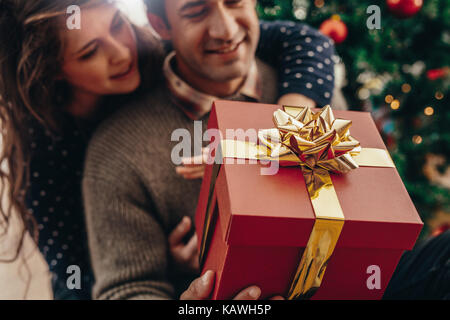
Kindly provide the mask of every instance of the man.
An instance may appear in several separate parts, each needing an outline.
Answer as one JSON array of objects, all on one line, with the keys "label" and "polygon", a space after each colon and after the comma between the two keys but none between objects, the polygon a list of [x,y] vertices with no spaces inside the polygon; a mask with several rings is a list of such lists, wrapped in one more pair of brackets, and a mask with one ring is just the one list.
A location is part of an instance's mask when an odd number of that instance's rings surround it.
[{"label": "man", "polygon": [[[171,141],[172,133],[181,128],[194,135],[194,120],[201,120],[205,130],[212,101],[216,98],[277,103],[277,88],[289,89],[289,82],[277,83],[277,75],[272,68],[255,58],[260,33],[254,0],[209,0],[205,1],[179,0],[165,0],[165,10],[159,12],[159,24],[155,22],[155,14],[148,16],[163,37],[171,41],[174,51],[167,56],[164,65],[165,82],[133,106],[124,108],[103,124],[93,138],[87,155],[83,184],[87,226],[92,263],[96,280],[93,292],[94,298],[107,299],[206,299],[213,288],[214,274],[210,271],[192,282],[188,289],[179,296],[193,277],[179,271],[190,264],[196,276],[196,239],[194,235],[186,245],[181,239],[191,227],[201,183],[199,179],[184,179],[177,174],[171,155],[175,142]],[[305,66],[298,56],[293,63],[306,70],[304,74],[297,72],[293,76],[297,79],[307,78],[303,87],[293,91],[284,91],[278,102],[314,106],[331,98],[332,84],[331,43],[329,39],[316,33],[306,36],[312,29],[303,28],[297,33],[305,37],[304,47],[311,47],[304,52]],[[257,299],[261,293],[258,287],[252,286],[235,295],[237,299]],[[302,45],[287,43],[283,61],[290,63],[293,58],[289,50],[303,54]],[[328,52],[322,62],[313,59]],[[183,167],[185,176],[189,168]],[[291,69],[282,72],[289,75]],[[312,43],[319,38],[321,43]],[[286,25],[283,32],[289,31]],[[148,4],[158,3],[154,0]]]}]

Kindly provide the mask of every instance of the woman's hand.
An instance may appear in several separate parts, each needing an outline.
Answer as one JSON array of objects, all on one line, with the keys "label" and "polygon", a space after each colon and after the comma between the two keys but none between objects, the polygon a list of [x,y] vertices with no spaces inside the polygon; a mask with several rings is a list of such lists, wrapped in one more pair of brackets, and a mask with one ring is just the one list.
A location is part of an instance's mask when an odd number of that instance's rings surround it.
[{"label": "woman's hand", "polygon": [[170,234],[168,240],[171,254],[176,266],[180,271],[189,273],[198,274],[199,272],[199,254],[197,246],[197,237],[195,233],[191,238],[186,245],[183,241],[183,238],[188,234],[191,229],[192,225],[191,219],[185,216],[181,221]]},{"label": "woman's hand", "polygon": [[[209,299],[212,291],[214,287],[214,281],[215,275],[213,271],[207,270],[204,275],[196,279],[192,282],[187,290],[180,296],[180,300],[205,300]],[[261,292],[260,288],[256,286],[251,286],[239,292],[232,300],[256,300],[260,298]],[[280,296],[275,296],[269,300],[284,300],[284,298]]]},{"label": "woman's hand", "polygon": [[195,179],[202,178],[204,174],[205,168],[206,163],[208,158],[209,148],[205,147],[207,148],[202,148],[202,154],[197,156],[185,158],[182,159],[182,165],[177,167],[176,168],[176,173],[180,175],[187,179]]},{"label": "woman's hand", "polygon": [[316,102],[313,100],[301,94],[293,93],[289,93],[291,94],[286,94],[280,97],[277,103],[279,105],[297,106],[301,106],[313,108],[316,107]]}]

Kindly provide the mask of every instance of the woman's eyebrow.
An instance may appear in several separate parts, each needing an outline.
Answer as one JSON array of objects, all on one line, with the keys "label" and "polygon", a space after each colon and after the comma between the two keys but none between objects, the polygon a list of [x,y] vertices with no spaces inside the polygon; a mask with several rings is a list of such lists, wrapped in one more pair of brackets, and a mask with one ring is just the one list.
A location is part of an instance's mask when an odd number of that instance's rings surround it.
[{"label": "woman's eyebrow", "polygon": [[89,42],[79,50],[75,53],[75,55],[83,51],[89,47],[97,41],[97,39],[95,39]]},{"label": "woman's eyebrow", "polygon": [[[75,53],[75,55],[83,51],[93,44],[98,40],[96,39],[94,39],[90,41]],[[120,15],[120,11],[121,10],[117,9],[113,17],[110,28],[113,26]]]}]

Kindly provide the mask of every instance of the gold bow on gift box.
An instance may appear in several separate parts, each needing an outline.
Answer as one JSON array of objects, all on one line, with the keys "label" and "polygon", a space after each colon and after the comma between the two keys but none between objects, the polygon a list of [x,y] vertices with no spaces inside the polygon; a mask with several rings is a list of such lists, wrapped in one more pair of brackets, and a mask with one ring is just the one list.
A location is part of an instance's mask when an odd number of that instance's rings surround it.
[{"label": "gold bow on gift box", "polygon": [[324,186],[329,184],[328,171],[336,173],[345,173],[353,169],[358,168],[358,164],[353,159],[350,152],[355,155],[361,152],[360,143],[350,135],[349,130],[352,120],[335,119],[330,107],[326,106],[315,114],[309,108],[289,107],[283,107],[284,111],[278,110],[274,112],[273,118],[276,128],[260,130],[258,134],[259,141],[267,147],[266,153],[260,153],[256,156],[262,159],[273,159],[285,164],[301,165],[312,198],[317,198],[316,194]]},{"label": "gold bow on gift box", "polygon": [[[335,119],[330,106],[326,106],[316,113],[305,107],[292,107],[284,106],[282,110],[274,111],[273,120],[276,128],[260,130],[257,135],[262,146],[249,142],[230,140],[221,140],[221,157],[226,158],[240,158],[278,161],[281,165],[300,166],[304,177],[316,218],[314,226],[298,267],[288,295],[288,299],[310,298],[317,290],[321,284],[327,264],[333,252],[344,224],[344,216],[329,173],[345,173],[362,166],[395,167],[388,153],[384,149],[361,148],[359,142],[350,135],[351,120]],[[220,167],[217,160],[213,168],[200,252],[200,261],[202,265],[213,228],[212,197],[216,180]]]}]

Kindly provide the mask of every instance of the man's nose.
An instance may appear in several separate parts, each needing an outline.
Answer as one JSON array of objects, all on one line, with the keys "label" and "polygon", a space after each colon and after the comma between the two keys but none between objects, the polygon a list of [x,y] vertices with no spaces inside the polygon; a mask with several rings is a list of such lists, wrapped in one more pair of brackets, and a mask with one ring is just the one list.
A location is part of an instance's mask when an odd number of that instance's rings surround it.
[{"label": "man's nose", "polygon": [[228,9],[221,7],[215,9],[213,14],[210,16],[209,23],[209,36],[213,39],[219,39],[225,41],[232,40],[237,33],[239,28],[236,18]]},{"label": "man's nose", "polygon": [[130,57],[130,51],[128,47],[116,39],[112,37],[110,37],[107,42],[107,47],[109,52],[110,62],[112,64],[120,64],[129,59]]}]

